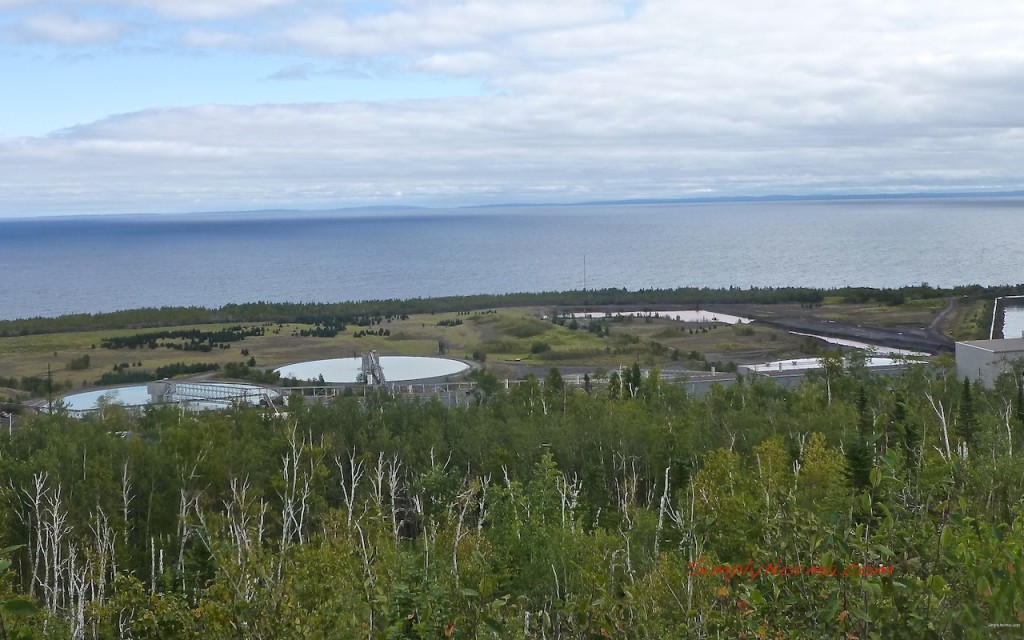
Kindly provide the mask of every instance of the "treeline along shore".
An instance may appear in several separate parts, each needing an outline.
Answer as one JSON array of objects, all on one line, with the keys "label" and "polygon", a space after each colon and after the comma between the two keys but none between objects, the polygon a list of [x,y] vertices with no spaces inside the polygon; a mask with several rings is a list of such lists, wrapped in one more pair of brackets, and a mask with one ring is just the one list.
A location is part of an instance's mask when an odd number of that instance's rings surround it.
[{"label": "treeline along shore", "polygon": [[215,309],[199,307],[174,307],[146,308],[90,314],[70,314],[57,317],[37,317],[0,321],[0,337],[79,331],[189,325],[234,322],[293,322],[314,324],[329,321],[345,324],[357,324],[360,317],[392,316],[518,306],[600,307],[615,306],[733,304],[780,304],[784,303],[819,304],[828,299],[850,303],[872,302],[898,306],[909,301],[956,297],[991,298],[1024,294],[1024,284],[991,286],[965,285],[948,288],[934,287],[924,284],[897,288],[852,287],[829,289],[787,287],[642,289],[634,291],[616,288],[578,290],[557,292],[528,292],[425,298],[354,301],[326,303],[257,302],[225,305]]}]

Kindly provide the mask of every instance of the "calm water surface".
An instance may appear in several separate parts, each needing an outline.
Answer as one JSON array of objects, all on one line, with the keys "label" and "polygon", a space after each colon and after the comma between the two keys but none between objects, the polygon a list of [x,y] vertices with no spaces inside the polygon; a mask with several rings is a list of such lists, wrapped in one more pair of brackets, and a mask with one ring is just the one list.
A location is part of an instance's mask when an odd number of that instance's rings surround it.
[{"label": "calm water surface", "polygon": [[724,203],[665,205],[549,206],[375,213],[372,217],[347,214],[261,214],[254,219],[241,214],[154,216],[105,216],[56,219],[0,220],[0,319],[171,305],[215,306],[252,301],[333,301],[609,287],[637,288],[788,286],[820,287],[983,284],[1024,283],[1024,199]]}]

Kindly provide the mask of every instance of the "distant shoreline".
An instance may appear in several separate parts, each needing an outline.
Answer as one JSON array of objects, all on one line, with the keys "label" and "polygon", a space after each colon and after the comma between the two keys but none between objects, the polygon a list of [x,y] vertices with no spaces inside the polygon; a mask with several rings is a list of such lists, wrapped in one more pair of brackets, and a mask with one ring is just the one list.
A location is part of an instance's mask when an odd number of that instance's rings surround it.
[{"label": "distant shoreline", "polygon": [[369,217],[388,217],[388,213],[412,215],[436,212],[462,212],[478,210],[541,207],[557,207],[564,208],[596,206],[753,203],[873,201],[954,200],[1024,198],[1024,190],[1003,191],[967,191],[945,192],[938,191],[883,193],[788,194],[699,196],[688,196],[669,198],[631,198],[560,202],[510,202],[467,204],[409,205],[360,205],[314,208],[279,208],[252,210],[228,209],[157,212],[153,211],[58,213],[19,215],[0,214],[0,223],[19,220],[59,220],[116,217],[122,219],[134,218],[155,219],[202,216],[206,218],[221,217],[226,220],[275,218],[284,215],[309,218],[330,216]]}]

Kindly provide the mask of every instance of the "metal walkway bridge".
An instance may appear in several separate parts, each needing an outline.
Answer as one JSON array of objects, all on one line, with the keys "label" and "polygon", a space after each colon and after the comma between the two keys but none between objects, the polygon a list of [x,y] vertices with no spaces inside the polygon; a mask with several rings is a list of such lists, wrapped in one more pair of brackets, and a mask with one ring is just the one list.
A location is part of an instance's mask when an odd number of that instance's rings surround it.
[{"label": "metal walkway bridge", "polygon": [[278,396],[277,392],[270,389],[252,385],[206,382],[178,382],[165,380],[147,384],[147,389],[153,403],[200,404],[209,404],[227,406],[235,404],[257,404],[273,395]]}]

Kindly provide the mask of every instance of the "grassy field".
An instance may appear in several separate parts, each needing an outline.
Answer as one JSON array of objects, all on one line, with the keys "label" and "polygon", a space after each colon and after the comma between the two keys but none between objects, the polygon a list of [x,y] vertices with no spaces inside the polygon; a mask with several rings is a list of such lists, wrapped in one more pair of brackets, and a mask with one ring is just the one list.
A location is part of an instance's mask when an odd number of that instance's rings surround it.
[{"label": "grassy field", "polygon": [[955,301],[953,308],[938,324],[938,329],[944,334],[955,340],[967,340],[988,339],[992,320],[992,302],[983,300],[971,300],[961,299]]},{"label": "grassy field", "polygon": [[[333,338],[302,337],[298,333],[311,325],[262,323],[264,335],[248,337],[208,352],[185,351],[163,348],[109,349],[101,346],[105,338],[130,336],[150,331],[131,329],[0,338],[0,378],[46,377],[48,366],[56,384],[75,389],[92,386],[103,374],[123,365],[130,371],[155,372],[158,367],[174,364],[214,363],[221,366],[255,360],[255,366],[269,368],[307,360],[357,356],[372,349],[383,355],[438,355],[441,342],[446,346],[448,357],[485,359],[488,366],[509,369],[515,365],[617,367],[639,361],[645,366],[699,369],[731,362],[745,364],[817,354],[821,344],[765,325],[726,325],[677,322],[658,318],[603,318],[600,332],[588,332],[587,321],[554,323],[549,318],[550,308],[518,307],[475,312],[422,314],[382,321],[373,327],[350,327]],[[925,300],[897,306],[827,303],[812,307],[797,305],[758,305],[757,311],[769,317],[799,316],[888,327],[925,326],[945,305],[945,300]],[[961,301],[946,315],[940,327],[951,335],[965,335],[976,329],[984,314],[983,303]],[[74,370],[68,367],[88,354],[89,368]],[[354,336],[365,329],[384,330],[390,335]],[[235,324],[186,327],[209,332]],[[15,393],[0,391],[0,397],[12,397]]]}]

